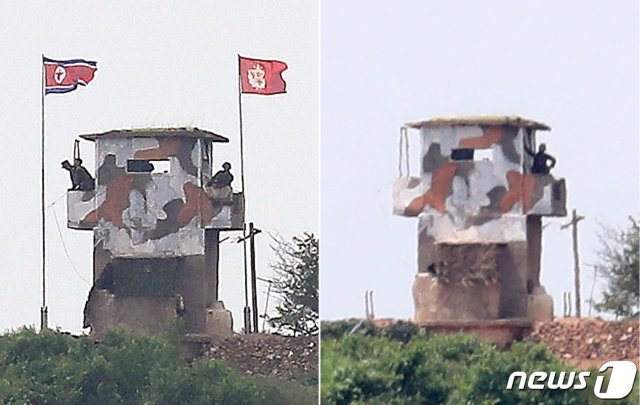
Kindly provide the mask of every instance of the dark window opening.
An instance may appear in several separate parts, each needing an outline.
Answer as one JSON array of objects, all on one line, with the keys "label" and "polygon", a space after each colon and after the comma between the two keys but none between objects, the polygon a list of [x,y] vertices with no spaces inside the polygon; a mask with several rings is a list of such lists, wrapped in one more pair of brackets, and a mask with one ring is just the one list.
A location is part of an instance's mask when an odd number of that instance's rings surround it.
[{"label": "dark window opening", "polygon": [[168,174],[170,171],[170,164],[169,160],[154,160],[132,159],[127,160],[127,172],[132,173],[140,173],[163,174]]},{"label": "dark window opening", "polygon": [[451,160],[461,161],[462,160],[473,160],[474,158],[474,149],[466,148],[463,148],[459,149],[453,149],[451,155]]},{"label": "dark window opening", "polygon": [[456,161],[493,161],[493,148],[483,149],[460,148],[458,149],[453,149],[451,153],[451,160]]}]

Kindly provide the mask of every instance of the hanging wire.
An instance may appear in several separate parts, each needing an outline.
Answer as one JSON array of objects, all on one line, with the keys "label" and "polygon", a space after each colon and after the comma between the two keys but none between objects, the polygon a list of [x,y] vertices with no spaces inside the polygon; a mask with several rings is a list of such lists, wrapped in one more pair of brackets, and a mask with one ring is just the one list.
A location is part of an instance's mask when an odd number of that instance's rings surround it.
[{"label": "hanging wire", "polygon": [[[63,198],[67,196],[68,192],[69,191],[65,191],[48,205],[47,204],[47,208],[50,208],[55,205],[63,199]],[[106,194],[106,186],[103,190],[99,191],[97,189],[93,192],[95,193],[92,199],[96,199],[101,196]]]},{"label": "hanging wire", "polygon": [[399,150],[399,154],[398,167],[399,177],[403,177],[402,161],[404,156],[404,158],[406,165],[406,176],[410,175],[409,150],[409,146],[407,132],[407,127],[404,126],[400,127]]},{"label": "hanging wire", "polygon": [[67,191],[66,191],[63,193],[49,204],[47,207],[47,208],[51,208],[52,207],[63,198],[67,195]]},{"label": "hanging wire", "polygon": [[87,285],[91,286],[91,284],[77,269],[73,262],[70,254],[67,248],[60,226],[56,211],[52,206],[50,206],[52,209],[58,234],[60,238],[64,253],[69,261],[73,270]]}]

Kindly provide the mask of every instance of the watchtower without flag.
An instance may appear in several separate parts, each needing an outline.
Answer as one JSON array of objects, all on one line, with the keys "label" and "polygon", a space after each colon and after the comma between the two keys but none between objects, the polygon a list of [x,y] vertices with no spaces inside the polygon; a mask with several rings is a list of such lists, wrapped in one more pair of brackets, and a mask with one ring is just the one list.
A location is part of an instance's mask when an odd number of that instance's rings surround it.
[{"label": "watchtower without flag", "polygon": [[553,302],[540,283],[540,266],[542,229],[541,218],[545,216],[566,216],[566,192],[564,179],[556,179],[550,174],[533,173],[531,151],[536,149],[536,133],[551,129],[545,124],[518,117],[482,117],[439,118],[405,124],[404,129],[419,129],[421,141],[420,177],[400,177],[394,185],[394,214],[418,218],[418,271],[413,287],[415,311],[414,321],[420,325],[445,330],[478,328],[477,322],[493,322],[494,326],[508,323],[525,327],[535,320],[550,320],[553,316]]}]

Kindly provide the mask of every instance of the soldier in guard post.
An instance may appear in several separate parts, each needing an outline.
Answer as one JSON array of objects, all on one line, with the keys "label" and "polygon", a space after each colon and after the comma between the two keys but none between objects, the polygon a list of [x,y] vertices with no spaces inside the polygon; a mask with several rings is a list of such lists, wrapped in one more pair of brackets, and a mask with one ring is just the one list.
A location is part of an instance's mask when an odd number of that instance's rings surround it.
[{"label": "soldier in guard post", "polygon": [[228,162],[224,162],[222,166],[223,170],[218,171],[206,184],[205,190],[208,196],[213,200],[225,200],[232,197],[232,191],[231,184],[234,178],[230,171],[232,165]]},{"label": "soldier in guard post", "polygon": [[[543,142],[539,147],[538,152],[535,152],[528,148],[526,144],[524,146],[525,150],[533,159],[533,163],[531,169],[531,173],[536,174],[541,174],[545,175],[549,174],[550,170],[556,165],[556,159],[552,156],[546,153],[546,146]],[[550,164],[546,163],[550,161]]]},{"label": "soldier in guard post", "polygon": [[75,158],[73,166],[66,160],[61,163],[62,168],[69,171],[72,184],[72,187],[68,190],[73,191],[77,190],[84,191],[93,191],[95,188],[95,181],[86,168],[82,164],[82,160],[79,158]]}]

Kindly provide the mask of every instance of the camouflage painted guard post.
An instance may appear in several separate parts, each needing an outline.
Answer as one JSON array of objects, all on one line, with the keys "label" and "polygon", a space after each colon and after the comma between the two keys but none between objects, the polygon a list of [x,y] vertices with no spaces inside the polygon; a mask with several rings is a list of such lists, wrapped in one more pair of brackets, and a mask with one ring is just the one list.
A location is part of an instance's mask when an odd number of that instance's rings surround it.
[{"label": "camouflage painted guard post", "polygon": [[94,191],[68,191],[68,228],[94,231],[94,259],[93,284],[85,307],[84,326],[90,327],[92,336],[99,338],[111,327],[122,327],[145,333],[162,333],[176,317],[184,317],[187,334],[226,335],[233,333],[231,314],[218,299],[218,267],[219,233],[226,230],[241,230],[244,220],[244,201],[242,193],[235,193],[222,199],[210,198],[204,190],[212,175],[212,170],[221,163],[214,164],[214,145],[229,140],[217,134],[195,128],[168,128],[164,129],[115,130],[100,134],[80,135],[83,139],[95,142],[96,186]]},{"label": "camouflage painted guard post", "polygon": [[400,177],[394,185],[394,214],[418,218],[418,271],[413,288],[415,311],[414,320],[417,324],[443,331],[466,329],[478,332],[500,344],[515,338],[535,320],[550,320],[553,316],[553,301],[540,283],[540,265],[542,229],[541,216],[566,216],[566,194],[564,178],[557,180],[550,174],[533,173],[535,156],[530,152],[536,150],[536,131],[551,129],[545,124],[517,117],[493,117],[440,118],[405,124],[406,127],[420,130],[422,143],[421,177]]}]

